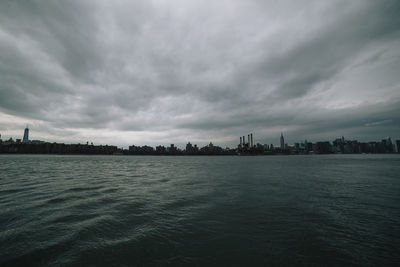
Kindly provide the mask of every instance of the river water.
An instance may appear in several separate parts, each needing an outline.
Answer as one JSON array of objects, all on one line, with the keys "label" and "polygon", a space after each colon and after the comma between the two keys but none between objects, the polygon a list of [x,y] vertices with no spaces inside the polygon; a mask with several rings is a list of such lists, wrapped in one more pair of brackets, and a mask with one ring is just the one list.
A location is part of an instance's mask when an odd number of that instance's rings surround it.
[{"label": "river water", "polygon": [[400,264],[400,155],[328,155],[239,157],[235,156],[99,156],[15,155],[0,155],[0,265],[5,266],[252,266],[283,266],[302,265],[307,266],[334,265],[387,266]]}]

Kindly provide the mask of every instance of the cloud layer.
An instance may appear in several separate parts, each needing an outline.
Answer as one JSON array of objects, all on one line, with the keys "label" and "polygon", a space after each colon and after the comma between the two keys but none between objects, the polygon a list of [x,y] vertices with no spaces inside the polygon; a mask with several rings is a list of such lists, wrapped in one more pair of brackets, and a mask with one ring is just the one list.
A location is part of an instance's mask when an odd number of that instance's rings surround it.
[{"label": "cloud layer", "polygon": [[125,146],[132,144],[159,144],[192,142],[203,143],[212,141],[221,145],[235,145],[239,136],[253,132],[259,143],[277,143],[280,132],[284,132],[289,142],[305,140],[330,139],[343,135],[362,140],[379,140],[388,135],[399,140],[400,124],[400,1],[222,1],[39,1],[4,1],[0,10],[0,132],[3,136],[22,134],[25,123],[30,125],[32,138],[52,141],[110,143]]}]

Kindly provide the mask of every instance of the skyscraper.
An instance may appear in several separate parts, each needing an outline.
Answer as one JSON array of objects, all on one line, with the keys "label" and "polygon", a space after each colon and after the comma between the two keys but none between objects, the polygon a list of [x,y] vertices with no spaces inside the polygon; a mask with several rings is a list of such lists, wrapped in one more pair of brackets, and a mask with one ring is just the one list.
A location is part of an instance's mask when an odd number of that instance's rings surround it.
[{"label": "skyscraper", "polygon": [[29,130],[27,126],[24,131],[23,142],[29,142]]},{"label": "skyscraper", "polygon": [[280,143],[280,147],[283,151],[284,147],[284,139],[283,134],[281,131]]}]

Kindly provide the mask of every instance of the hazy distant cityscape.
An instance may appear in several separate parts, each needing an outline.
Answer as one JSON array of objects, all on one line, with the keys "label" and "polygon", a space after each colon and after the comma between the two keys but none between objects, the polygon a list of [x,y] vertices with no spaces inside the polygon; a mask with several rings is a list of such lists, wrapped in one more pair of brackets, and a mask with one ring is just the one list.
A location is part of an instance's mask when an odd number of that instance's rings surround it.
[{"label": "hazy distant cityscape", "polygon": [[79,144],[52,143],[40,140],[29,140],[29,129],[25,128],[22,139],[15,139],[2,140],[0,134],[0,153],[43,154],[92,154],[115,155],[293,155],[316,154],[359,154],[366,153],[400,153],[400,139],[393,142],[389,136],[380,141],[360,142],[356,140],[347,140],[343,136],[332,141],[325,141],[309,142],[306,140],[289,145],[285,141],[283,133],[281,133],[278,146],[271,144],[263,144],[254,142],[253,133],[239,137],[239,143],[236,148],[225,147],[225,148],[215,145],[211,142],[207,145],[200,147],[197,144],[187,143],[184,149],[179,148],[173,144],[166,146],[161,145],[154,147],[146,145],[142,146],[132,145],[127,149],[122,148],[112,145],[95,145],[92,143]]}]

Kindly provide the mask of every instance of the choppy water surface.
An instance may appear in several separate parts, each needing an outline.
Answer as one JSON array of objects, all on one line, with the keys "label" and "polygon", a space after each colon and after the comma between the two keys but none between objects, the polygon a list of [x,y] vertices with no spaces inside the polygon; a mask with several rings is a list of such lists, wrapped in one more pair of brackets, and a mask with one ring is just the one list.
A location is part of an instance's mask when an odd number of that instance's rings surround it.
[{"label": "choppy water surface", "polygon": [[176,157],[16,155],[0,155],[0,265],[23,265],[52,266],[56,265],[137,266],[198,266],[333,265],[379,265],[384,266],[400,264],[400,155],[267,156],[263,157]]}]

